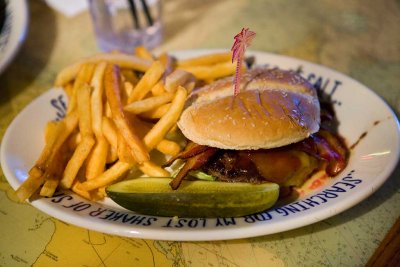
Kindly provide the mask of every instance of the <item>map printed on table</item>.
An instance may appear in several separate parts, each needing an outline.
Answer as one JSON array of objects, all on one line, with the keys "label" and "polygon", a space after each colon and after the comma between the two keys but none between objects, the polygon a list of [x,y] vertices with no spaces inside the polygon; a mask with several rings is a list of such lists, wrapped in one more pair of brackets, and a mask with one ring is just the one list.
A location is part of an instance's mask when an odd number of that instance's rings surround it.
[{"label": "map printed on table", "polygon": [[[6,266],[11,262],[16,266],[28,266],[32,265],[43,266],[113,266],[122,262],[128,262],[135,266],[266,266],[322,266],[364,266],[366,259],[374,252],[370,248],[369,240],[375,240],[376,247],[387,230],[381,219],[395,220],[399,210],[395,211],[385,208],[381,209],[379,216],[369,214],[369,209],[380,204],[387,206],[400,199],[393,188],[399,187],[399,181],[391,181],[385,186],[387,191],[393,191],[391,196],[382,195],[382,191],[378,191],[374,197],[359,204],[365,214],[353,214],[351,210],[324,221],[302,228],[277,234],[249,239],[207,242],[186,242],[160,241],[126,238],[95,232],[67,224],[44,214],[28,204],[19,204],[11,188],[2,177],[0,184],[0,201],[9,205],[0,207],[0,219],[5,230],[1,243],[0,266]],[[341,223],[348,220],[354,220],[350,227]],[[14,214],[12,210],[19,210],[18,214]],[[23,247],[30,247],[29,252]],[[251,259],[246,255],[252,255]]]}]

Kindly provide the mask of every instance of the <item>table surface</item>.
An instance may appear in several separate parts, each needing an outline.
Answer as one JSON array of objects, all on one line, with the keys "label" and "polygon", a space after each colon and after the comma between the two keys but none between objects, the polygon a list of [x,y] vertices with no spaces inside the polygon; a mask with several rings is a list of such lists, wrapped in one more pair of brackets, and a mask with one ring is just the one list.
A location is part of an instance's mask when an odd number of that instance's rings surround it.
[{"label": "table surface", "polygon": [[[116,263],[134,266],[364,266],[400,214],[400,169],[398,165],[393,174],[379,190],[366,200],[341,214],[314,224],[287,232],[247,239],[212,242],[173,242],[125,238],[99,233],[64,223],[41,212],[30,205],[16,203],[14,193],[0,169],[0,266],[112,266]],[[230,48],[235,34],[243,27],[248,27],[258,33],[251,49],[287,55],[328,66],[356,79],[377,93],[399,114],[400,106],[400,2],[393,0],[375,1],[371,0],[277,1],[215,1],[211,0],[201,1],[170,0],[164,3],[165,41],[156,51],[208,48]],[[93,54],[97,51],[89,15],[85,12],[70,19],[45,5],[43,1],[30,1],[30,22],[27,37],[15,60],[0,77],[0,137],[2,137],[11,121],[27,104],[50,88],[58,71],[64,66],[79,58]]]}]

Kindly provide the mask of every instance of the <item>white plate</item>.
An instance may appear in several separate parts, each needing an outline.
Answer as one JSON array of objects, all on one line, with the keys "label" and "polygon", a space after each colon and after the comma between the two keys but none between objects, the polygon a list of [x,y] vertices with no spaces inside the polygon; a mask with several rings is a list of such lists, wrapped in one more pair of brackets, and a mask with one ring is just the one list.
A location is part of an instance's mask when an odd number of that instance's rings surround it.
[{"label": "white plate", "polygon": [[27,4],[25,0],[6,0],[6,17],[4,25],[0,33],[0,74],[5,69],[15,56],[24,40],[27,32],[28,12]]},{"label": "white plate", "polygon": [[[325,92],[332,95],[340,125],[339,130],[349,144],[354,144],[362,135],[367,132],[352,152],[347,168],[334,179],[327,180],[324,185],[289,204],[254,215],[235,218],[182,218],[175,220],[171,218],[139,215],[121,208],[109,199],[102,202],[92,202],[85,200],[70,192],[60,194],[53,197],[34,200],[30,203],[46,213],[66,222],[89,229],[112,234],[130,237],[165,240],[219,240],[249,237],[270,234],[288,230],[314,223],[339,213],[355,205],[376,191],[390,175],[398,161],[400,144],[399,123],[395,115],[385,103],[372,91],[356,81],[337,72],[321,66],[292,58],[260,52],[253,52],[257,59],[257,64],[267,64],[285,69],[302,69],[302,75],[315,84],[321,84]],[[52,89],[36,99],[19,114],[9,127],[4,137],[1,148],[1,162],[3,170],[11,186],[15,189],[26,179],[28,171],[38,156],[43,145],[43,130],[47,121],[63,116],[66,97],[60,89]],[[194,51],[177,53],[181,57],[193,55]]]}]

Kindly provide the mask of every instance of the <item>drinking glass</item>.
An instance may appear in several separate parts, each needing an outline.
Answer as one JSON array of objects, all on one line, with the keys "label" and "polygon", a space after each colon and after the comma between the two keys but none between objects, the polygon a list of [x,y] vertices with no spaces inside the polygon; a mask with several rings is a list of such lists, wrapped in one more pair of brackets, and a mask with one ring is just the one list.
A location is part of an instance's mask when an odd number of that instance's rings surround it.
[{"label": "drinking glass", "polygon": [[142,45],[150,50],[161,44],[163,37],[163,27],[161,19],[162,9],[162,5],[161,0],[89,0],[89,8],[91,15],[94,29],[98,46],[101,50],[108,52],[117,50],[122,52],[129,53],[133,52],[134,47]]}]

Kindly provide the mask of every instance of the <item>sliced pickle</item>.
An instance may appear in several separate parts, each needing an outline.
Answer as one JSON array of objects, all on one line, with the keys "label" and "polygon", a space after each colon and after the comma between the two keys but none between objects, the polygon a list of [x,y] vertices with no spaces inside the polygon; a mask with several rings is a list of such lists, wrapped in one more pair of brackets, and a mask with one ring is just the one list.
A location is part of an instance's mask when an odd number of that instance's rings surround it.
[{"label": "sliced pickle", "polygon": [[172,190],[169,185],[171,178],[161,178],[147,177],[133,179],[117,183],[107,187],[106,191],[109,197],[115,202],[126,209],[134,211],[141,214],[172,217],[174,216],[183,217],[235,217],[247,215],[263,211],[271,207],[277,201],[279,194],[279,186],[274,183],[251,184],[247,183],[231,183],[199,180],[193,181],[184,180],[177,190]]}]

